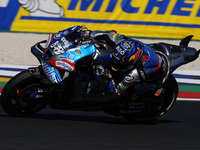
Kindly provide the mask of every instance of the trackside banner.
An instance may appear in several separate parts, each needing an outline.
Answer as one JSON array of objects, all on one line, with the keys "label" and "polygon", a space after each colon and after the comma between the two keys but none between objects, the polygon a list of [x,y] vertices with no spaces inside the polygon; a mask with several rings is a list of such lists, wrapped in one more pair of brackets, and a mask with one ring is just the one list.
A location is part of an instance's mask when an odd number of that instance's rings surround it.
[{"label": "trackside banner", "polygon": [[200,0],[0,0],[0,30],[18,31],[27,32],[57,32],[66,28],[77,25],[85,25],[92,30],[117,30],[118,33],[128,35],[126,36],[163,38],[182,38],[188,35],[194,35],[194,39],[200,40]]}]

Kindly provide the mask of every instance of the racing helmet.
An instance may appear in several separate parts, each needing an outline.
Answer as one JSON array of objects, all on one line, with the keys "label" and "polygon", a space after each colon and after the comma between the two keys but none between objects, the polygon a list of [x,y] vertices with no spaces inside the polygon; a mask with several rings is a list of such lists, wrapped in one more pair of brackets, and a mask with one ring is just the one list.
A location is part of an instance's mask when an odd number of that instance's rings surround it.
[{"label": "racing helmet", "polygon": [[111,64],[112,70],[116,71],[120,71],[127,70],[131,68],[135,67],[136,64],[141,57],[143,52],[143,48],[141,44],[138,42],[134,40],[124,40],[117,44],[112,54],[112,60]]}]

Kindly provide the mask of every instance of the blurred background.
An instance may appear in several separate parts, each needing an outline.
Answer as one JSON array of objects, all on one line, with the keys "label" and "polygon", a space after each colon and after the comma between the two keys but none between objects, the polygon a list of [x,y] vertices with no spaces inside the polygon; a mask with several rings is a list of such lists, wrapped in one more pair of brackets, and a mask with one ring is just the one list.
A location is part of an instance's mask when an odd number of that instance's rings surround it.
[{"label": "blurred background", "polygon": [[[72,26],[85,24],[87,28],[91,30],[115,30],[120,34],[124,34],[127,36],[138,39],[145,43],[166,42],[174,44],[179,44],[180,40],[186,36],[190,35],[194,35],[193,40],[189,46],[200,49],[200,8],[197,0],[161,0],[92,0],[14,0],[0,0],[0,48],[2,57],[0,59],[0,64],[12,64],[37,65],[38,63],[36,59],[30,52],[30,47],[39,41],[47,39],[49,33],[54,33]],[[183,69],[196,69],[196,65],[199,60],[196,60],[195,62],[183,67]]]}]

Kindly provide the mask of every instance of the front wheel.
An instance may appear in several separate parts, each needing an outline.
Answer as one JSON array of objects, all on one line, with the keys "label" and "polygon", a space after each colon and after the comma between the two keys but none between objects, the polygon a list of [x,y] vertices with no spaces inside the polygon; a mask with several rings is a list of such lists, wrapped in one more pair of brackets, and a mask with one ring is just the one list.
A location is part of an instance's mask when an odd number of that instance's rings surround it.
[{"label": "front wheel", "polygon": [[148,96],[146,100],[144,100],[144,105],[145,103],[146,108],[144,111],[136,113],[130,113],[124,114],[124,118],[131,122],[149,122],[154,120],[160,117],[166,113],[174,104],[177,98],[178,94],[178,84],[175,78],[174,78],[171,74],[163,85],[162,91],[157,94],[158,93],[156,89],[156,91],[152,91],[148,93]]},{"label": "front wheel", "polygon": [[8,113],[9,115],[14,116],[21,117],[25,116],[30,115],[37,112],[42,109],[46,106],[44,100],[44,95],[41,91],[45,88],[42,87],[41,80],[33,77],[29,72],[28,70],[27,70],[20,73],[15,76],[7,83],[3,89],[1,96],[1,105],[4,111]]}]

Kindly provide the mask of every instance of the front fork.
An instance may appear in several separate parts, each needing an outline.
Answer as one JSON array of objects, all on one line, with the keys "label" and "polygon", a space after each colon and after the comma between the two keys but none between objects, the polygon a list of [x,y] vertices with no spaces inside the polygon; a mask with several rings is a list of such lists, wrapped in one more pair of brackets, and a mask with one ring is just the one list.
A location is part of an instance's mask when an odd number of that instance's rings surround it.
[{"label": "front fork", "polygon": [[41,64],[40,66],[36,67],[28,68],[29,71],[31,75],[35,78],[41,79],[42,84],[47,85],[53,85],[53,83],[46,75],[43,70],[43,68]]},{"label": "front fork", "polygon": [[31,99],[35,99],[43,97],[45,99],[46,103],[51,105],[52,101],[54,104],[56,99],[56,101],[59,101],[60,97],[60,93],[61,95],[63,90],[60,89],[63,89],[65,82],[61,82],[58,84],[53,83],[46,75],[44,72],[43,68],[40,64],[40,66],[31,68],[28,68],[29,71],[31,75],[35,78],[36,78],[40,79],[41,83],[41,87],[40,87],[34,92],[30,94],[31,98]]}]

